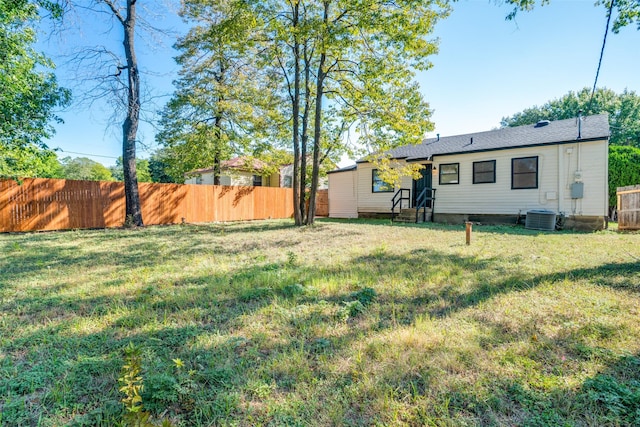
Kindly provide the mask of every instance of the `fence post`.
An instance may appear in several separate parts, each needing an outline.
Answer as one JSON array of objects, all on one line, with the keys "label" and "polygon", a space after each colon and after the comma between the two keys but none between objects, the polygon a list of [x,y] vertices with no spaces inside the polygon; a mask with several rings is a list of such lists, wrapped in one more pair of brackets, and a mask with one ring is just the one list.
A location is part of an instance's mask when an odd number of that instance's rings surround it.
[{"label": "fence post", "polygon": [[640,230],[640,185],[635,186],[619,187],[617,189],[618,226],[618,230]]}]

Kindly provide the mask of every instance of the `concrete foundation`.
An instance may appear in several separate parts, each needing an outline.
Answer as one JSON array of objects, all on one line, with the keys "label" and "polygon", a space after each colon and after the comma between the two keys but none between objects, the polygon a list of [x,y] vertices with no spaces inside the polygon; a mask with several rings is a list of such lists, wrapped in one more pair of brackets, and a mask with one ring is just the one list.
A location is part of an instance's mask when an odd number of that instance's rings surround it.
[{"label": "concrete foundation", "polygon": [[563,228],[568,230],[585,231],[594,231],[603,230],[605,227],[606,221],[604,216],[570,216],[565,218],[564,224]]},{"label": "concrete foundation", "polygon": [[391,212],[387,213],[364,212],[358,212],[358,218],[371,219],[390,219],[391,217]]},{"label": "concrete foundation", "polygon": [[[478,214],[458,214],[436,213],[433,221],[437,223],[454,224],[463,224],[468,221],[479,224],[486,225],[496,225],[507,224],[509,225],[524,224],[525,215],[500,215]],[[569,216],[564,218],[563,229],[567,230],[582,231],[596,231],[605,229],[606,221],[604,216]],[[358,212],[358,218],[381,219],[390,219],[392,214],[388,213]]]},{"label": "concrete foundation", "polygon": [[468,221],[481,224],[490,225],[508,224],[515,225],[518,219],[517,215],[497,215],[475,214],[452,214],[436,213],[434,220],[439,223],[454,224],[463,224]]}]

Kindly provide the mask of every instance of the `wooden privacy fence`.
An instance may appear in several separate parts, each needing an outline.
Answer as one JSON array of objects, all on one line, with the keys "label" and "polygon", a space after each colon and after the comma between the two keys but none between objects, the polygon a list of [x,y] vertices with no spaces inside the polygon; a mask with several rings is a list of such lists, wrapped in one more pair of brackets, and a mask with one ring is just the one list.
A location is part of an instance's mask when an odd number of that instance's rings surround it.
[{"label": "wooden privacy fence", "polygon": [[618,187],[617,190],[617,200],[618,228],[620,230],[640,230],[640,185],[634,185],[636,186]]},{"label": "wooden privacy fence", "polygon": [[328,190],[318,190],[316,197],[316,216],[329,216],[329,209]]},{"label": "wooden privacy fence", "polygon": [[[118,227],[123,225],[125,213],[124,183],[120,182],[82,181],[50,179],[24,179],[21,185],[12,180],[0,180],[0,232],[10,232],[88,228]],[[204,222],[288,218],[293,215],[293,189],[285,188],[163,184],[140,183],[139,187],[144,224],[149,225],[188,222]]]}]

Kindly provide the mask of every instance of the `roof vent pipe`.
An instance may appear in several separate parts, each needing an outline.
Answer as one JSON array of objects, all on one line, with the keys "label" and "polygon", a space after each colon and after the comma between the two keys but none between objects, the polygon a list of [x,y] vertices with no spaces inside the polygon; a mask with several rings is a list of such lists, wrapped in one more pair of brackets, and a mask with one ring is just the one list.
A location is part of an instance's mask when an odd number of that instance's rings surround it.
[{"label": "roof vent pipe", "polygon": [[582,115],[582,110],[579,110],[578,115],[578,134],[577,139],[581,139],[581,133]]},{"label": "roof vent pipe", "polygon": [[473,137],[471,137],[470,140],[470,144],[473,144]]},{"label": "roof vent pipe", "polygon": [[440,134],[438,133],[436,134],[437,138],[437,141],[440,141]]}]

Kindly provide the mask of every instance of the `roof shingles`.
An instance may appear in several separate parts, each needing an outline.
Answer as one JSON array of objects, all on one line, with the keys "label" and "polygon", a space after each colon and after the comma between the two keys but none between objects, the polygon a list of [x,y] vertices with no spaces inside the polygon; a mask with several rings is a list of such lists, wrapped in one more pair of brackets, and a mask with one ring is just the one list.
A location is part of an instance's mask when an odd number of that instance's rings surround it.
[{"label": "roof shingles", "polygon": [[604,139],[608,138],[610,133],[607,113],[583,117],[580,129],[581,138],[578,139],[578,118],[553,121],[544,126],[529,125],[503,128],[489,131],[446,137],[425,139],[421,144],[404,146],[389,151],[391,158],[402,159],[413,161],[429,159],[438,155],[455,154],[551,144],[583,140]]}]

